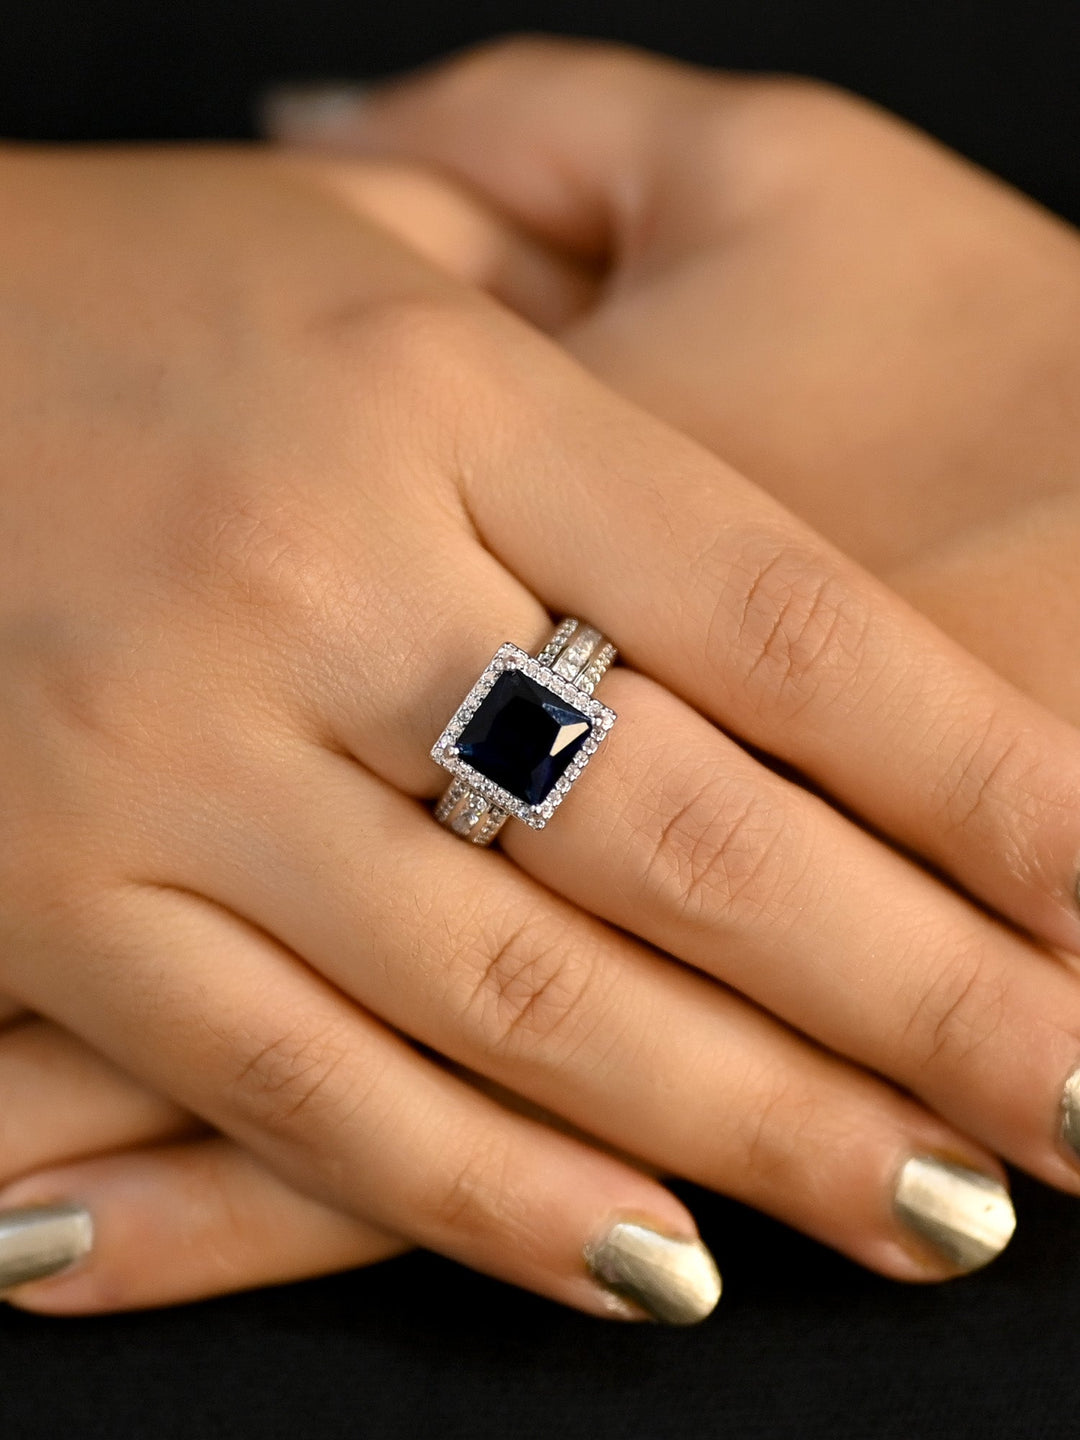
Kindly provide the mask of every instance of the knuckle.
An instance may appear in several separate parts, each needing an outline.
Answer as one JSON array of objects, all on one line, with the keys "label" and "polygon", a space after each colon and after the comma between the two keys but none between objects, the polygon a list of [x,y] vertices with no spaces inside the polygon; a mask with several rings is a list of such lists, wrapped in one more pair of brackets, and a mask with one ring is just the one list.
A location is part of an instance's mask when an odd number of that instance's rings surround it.
[{"label": "knuckle", "polygon": [[1004,974],[988,969],[980,956],[972,955],[944,966],[918,998],[903,1030],[902,1042],[908,1061],[906,1068],[916,1074],[928,1070],[944,1069],[950,1072],[968,1064],[979,1051],[1001,1035],[1010,1011],[1008,981]]},{"label": "knuckle", "polygon": [[797,1179],[802,1189],[806,1183],[806,1155],[821,1154],[822,1106],[812,1087],[779,1076],[773,1081],[767,1094],[748,1109],[748,1124],[743,1136],[741,1172],[753,1178],[754,1185],[766,1184],[773,1186]]},{"label": "knuckle", "polygon": [[[505,424],[508,350],[499,314],[481,294],[429,288],[343,304],[317,318],[318,342],[328,360],[326,384],[339,386],[336,407],[345,436],[362,426],[353,451],[371,456],[371,462],[400,473],[410,463],[417,473],[435,477],[468,469],[470,441],[492,442]],[[367,379],[363,409],[356,406],[356,376]]]},{"label": "knuckle", "polygon": [[769,921],[778,922],[785,911],[784,902],[798,875],[791,817],[762,784],[741,778],[710,775],[680,783],[677,775],[667,786],[670,799],[657,808],[653,827],[645,829],[650,851],[644,868],[646,892],[662,911],[688,924],[715,924],[719,916],[727,925],[742,926]]},{"label": "knuckle", "polygon": [[440,1173],[419,1200],[418,1209],[434,1223],[436,1230],[453,1232],[456,1237],[467,1236],[486,1237],[493,1231],[505,1233],[513,1206],[512,1166],[507,1136],[493,1129],[482,1136],[470,1136],[448,1170]]},{"label": "knuckle", "polygon": [[351,1053],[345,1036],[335,1029],[306,1019],[250,1047],[223,1086],[226,1103],[247,1122],[276,1137],[310,1146],[314,1137],[338,1126],[356,1107],[356,1096],[346,1081],[346,1060]]},{"label": "knuckle", "polygon": [[376,402],[394,394],[413,404],[419,394],[437,402],[443,390],[451,386],[457,394],[458,378],[487,348],[483,306],[466,295],[432,288],[347,302],[316,319],[314,327],[338,349],[345,349],[351,362],[348,374],[367,373],[377,387]]},{"label": "knuckle", "polygon": [[583,947],[567,936],[565,928],[546,917],[532,917],[484,938],[476,949],[477,968],[469,977],[463,1005],[464,1021],[477,1033],[484,1050],[503,1055],[546,1055],[551,1062],[584,1040],[596,966]]},{"label": "knuckle", "polygon": [[729,570],[710,632],[710,650],[719,669],[734,669],[743,693],[759,707],[793,719],[811,704],[852,704],[865,688],[871,625],[869,604],[842,575],[835,572],[827,560],[800,546],[770,543],[751,545]]},{"label": "knuckle", "polygon": [[513,1141],[509,1132],[490,1126],[481,1133],[471,1132],[461,1135],[450,1164],[441,1169],[420,1196],[417,1208],[421,1217],[427,1217],[437,1237],[451,1232],[457,1245],[463,1240],[485,1246],[495,1235],[502,1246],[523,1246],[528,1243],[534,1211],[525,1177],[521,1176]]},{"label": "knuckle", "polygon": [[1009,868],[1018,873],[1027,871],[1028,838],[1046,817],[1047,801],[1039,783],[1040,759],[1029,742],[1029,736],[995,713],[978,729],[964,723],[961,743],[939,782],[935,808],[940,818],[940,828],[949,834],[982,835],[989,831],[996,836],[995,844]]}]

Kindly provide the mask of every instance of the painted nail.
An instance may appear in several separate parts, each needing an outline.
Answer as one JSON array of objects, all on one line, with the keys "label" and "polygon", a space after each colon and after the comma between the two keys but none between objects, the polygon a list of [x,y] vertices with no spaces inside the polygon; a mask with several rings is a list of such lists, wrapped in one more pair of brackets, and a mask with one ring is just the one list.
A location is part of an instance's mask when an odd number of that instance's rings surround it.
[{"label": "painted nail", "polygon": [[721,1294],[721,1279],[711,1253],[700,1240],[675,1238],[644,1224],[622,1221],[615,1223],[598,1242],[585,1245],[584,1256],[591,1275],[611,1292],[634,1301],[657,1321],[674,1325],[696,1324],[712,1312]]},{"label": "painted nail", "polygon": [[1075,1159],[1080,1159],[1080,1067],[1077,1067],[1066,1079],[1062,1095],[1061,1135],[1066,1144],[1071,1150]]},{"label": "painted nail", "polygon": [[257,125],[260,132],[270,138],[285,140],[305,140],[341,137],[356,123],[369,87],[358,83],[348,82],[326,82],[312,85],[281,86],[265,92],[257,103]]},{"label": "painted nail", "polygon": [[58,1273],[90,1251],[93,1240],[93,1223],[89,1211],[80,1205],[45,1205],[0,1211],[0,1293],[8,1289]]},{"label": "painted nail", "polygon": [[1015,1230],[1015,1214],[1007,1190],[994,1178],[975,1170],[928,1155],[910,1157],[900,1171],[894,1196],[895,1215],[922,1239],[929,1242],[954,1266],[965,1273],[985,1265],[1004,1249]]}]

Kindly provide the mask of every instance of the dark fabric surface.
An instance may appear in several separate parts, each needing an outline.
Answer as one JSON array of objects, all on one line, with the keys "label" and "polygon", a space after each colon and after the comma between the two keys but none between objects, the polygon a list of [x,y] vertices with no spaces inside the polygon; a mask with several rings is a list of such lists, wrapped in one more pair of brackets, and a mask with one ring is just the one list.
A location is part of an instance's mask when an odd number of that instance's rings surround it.
[{"label": "dark fabric surface", "polygon": [[[1004,1257],[983,1273],[937,1288],[902,1287],[868,1274],[796,1234],[719,1198],[679,1184],[725,1274],[726,1295],[709,1323],[684,1332],[595,1321],[427,1255],[413,1254],[365,1272],[160,1312],[72,1321],[46,1320],[0,1309],[0,1434],[7,1440],[247,1440],[373,1440],[401,1436],[495,1440],[737,1437],[741,1440],[906,1440],[927,1436],[1051,1439],[1076,1435],[1076,1330],[1080,1317],[1080,1207],[1021,1178],[1015,1182],[1020,1234]],[[344,5],[331,0],[218,0],[217,4],[39,1],[0,8],[0,133],[46,139],[236,136],[249,132],[252,96],[273,79],[383,74],[487,34],[526,28],[616,36],[704,62],[808,72],[848,84],[919,122],[1074,220],[1079,220],[1080,4],[1035,0],[994,8],[974,0],[819,0],[737,0],[707,9],[667,2],[620,8],[593,3]]]},{"label": "dark fabric surface", "polygon": [[1080,1206],[1020,1179],[1014,1192],[1023,1223],[1012,1246],[987,1271],[941,1286],[908,1288],[877,1278],[775,1223],[686,1185],[673,1186],[692,1207],[725,1272],[726,1294],[710,1321],[686,1330],[594,1320],[424,1253],[415,1253],[367,1271],[164,1311],[72,1321],[0,1313],[0,1420],[3,1436],[47,1440],[399,1440],[795,1440],[918,1440],[922,1437],[977,1437],[981,1440],[1069,1440],[1076,1435],[1077,1324],[1080,1319]]},{"label": "dark fabric surface", "polygon": [[725,0],[631,0],[624,5],[595,0],[396,0],[378,5],[355,0],[42,0],[0,6],[0,133],[52,138],[237,136],[250,130],[250,96],[272,80],[349,75],[373,76],[414,64],[482,37],[522,29],[614,37],[702,63],[806,72],[845,84],[904,114],[1056,208],[1080,220],[1077,138],[1080,133],[1080,4],[1075,0],[822,0]]}]

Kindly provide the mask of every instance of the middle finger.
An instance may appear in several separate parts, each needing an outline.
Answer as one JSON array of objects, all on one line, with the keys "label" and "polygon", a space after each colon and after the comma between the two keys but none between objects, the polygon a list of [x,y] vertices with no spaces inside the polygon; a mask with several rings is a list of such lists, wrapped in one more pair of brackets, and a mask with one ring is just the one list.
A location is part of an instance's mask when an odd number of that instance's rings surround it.
[{"label": "middle finger", "polygon": [[[814,1047],[737,996],[621,935],[550,893],[496,853],[484,853],[439,830],[421,808],[339,756],[295,758],[296,785],[281,785],[265,811],[266,827],[256,850],[245,847],[242,865],[216,857],[186,874],[183,882],[276,934],[368,1011],[505,1091],[512,1106],[542,1106],[542,1118],[631,1155],[767,1210],[868,1264],[904,1278],[929,1278],[926,1262],[894,1212],[894,1196],[926,1156],[953,1157],[989,1178],[999,1173],[987,1154],[905,1096]],[[945,1248],[954,1268],[969,1268],[977,1260]],[[967,1181],[983,1200],[982,1177]]]},{"label": "middle finger", "polygon": [[[693,708],[648,678],[618,667],[603,680],[601,697],[620,715],[595,763],[563,803],[553,829],[536,833],[510,822],[502,845],[526,870],[579,904],[722,980],[829,1047],[898,1081],[971,1136],[1051,1183],[1080,1192],[1080,1173],[1059,1129],[1066,1080],[1080,1060],[1080,989],[1061,966],[807,792],[760,765]],[[363,695],[332,693],[326,706],[350,751],[397,786],[421,795],[435,794],[442,784],[426,750],[475,674],[506,637],[534,651],[550,634],[550,620],[532,596],[491,556],[448,533],[421,566],[431,590],[398,607],[393,652],[368,654]],[[356,674],[349,636],[335,656],[335,674]],[[324,876],[305,900],[309,911],[329,906]],[[475,669],[456,662],[473,655]],[[306,954],[302,936],[290,941]]]}]

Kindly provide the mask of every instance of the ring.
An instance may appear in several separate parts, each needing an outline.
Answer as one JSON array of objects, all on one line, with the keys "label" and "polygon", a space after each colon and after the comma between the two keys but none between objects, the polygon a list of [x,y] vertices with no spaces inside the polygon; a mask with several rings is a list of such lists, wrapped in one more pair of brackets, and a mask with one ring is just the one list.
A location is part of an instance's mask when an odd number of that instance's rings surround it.
[{"label": "ring", "polygon": [[534,829],[544,828],[614,723],[616,714],[593,697],[594,688],[616,658],[616,647],[598,630],[572,617],[563,620],[535,658],[509,641],[500,646],[433,746],[430,756],[455,776],[434,809],[435,819],[472,844],[490,845],[510,815],[520,819]]}]

